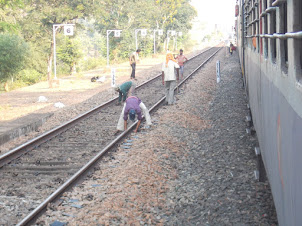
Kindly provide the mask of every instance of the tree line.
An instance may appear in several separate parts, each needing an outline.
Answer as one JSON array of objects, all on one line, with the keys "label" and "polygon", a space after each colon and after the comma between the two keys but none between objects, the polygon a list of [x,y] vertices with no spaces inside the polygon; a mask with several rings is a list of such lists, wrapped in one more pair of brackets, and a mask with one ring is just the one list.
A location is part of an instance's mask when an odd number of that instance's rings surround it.
[{"label": "tree line", "polygon": [[[2,84],[8,81],[13,82],[18,81],[22,84],[31,84],[44,79],[51,79],[53,59],[53,24],[75,24],[75,32],[73,36],[64,36],[62,31],[63,27],[59,28],[56,33],[56,42],[59,73],[63,74],[70,73],[74,70],[78,71],[91,69],[106,63],[106,30],[122,29],[121,38],[110,38],[110,60],[118,61],[128,58],[130,52],[135,51],[134,30],[139,28],[151,31],[155,29],[163,29],[163,36],[157,36],[156,43],[157,51],[162,51],[168,46],[164,46],[168,30],[182,31],[183,35],[177,39],[183,43],[189,39],[188,32],[191,28],[191,22],[197,13],[193,7],[189,4],[190,0],[69,0],[0,0],[0,80]],[[153,53],[153,40],[150,36],[154,32],[149,32],[147,36],[139,39],[139,46],[142,50],[143,55],[147,56]]]}]

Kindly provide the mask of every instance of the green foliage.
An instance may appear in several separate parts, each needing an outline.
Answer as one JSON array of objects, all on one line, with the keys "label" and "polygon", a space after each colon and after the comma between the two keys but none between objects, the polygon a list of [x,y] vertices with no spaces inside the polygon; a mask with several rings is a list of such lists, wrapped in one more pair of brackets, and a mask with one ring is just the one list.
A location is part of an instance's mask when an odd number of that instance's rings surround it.
[{"label": "green foliage", "polygon": [[5,8],[18,6],[19,7],[23,6],[23,1],[21,0],[0,0],[0,8]]},{"label": "green foliage", "polygon": [[82,55],[79,48],[79,44],[76,40],[68,38],[66,38],[65,41],[58,50],[58,58],[64,63],[69,66],[70,70],[70,74],[72,71],[72,69],[75,64],[78,63],[78,62]]},{"label": "green foliage", "polygon": [[41,46],[37,46],[38,43],[30,43],[30,51],[29,56],[26,60],[26,68],[34,70],[41,74],[46,75],[47,61],[46,62],[47,56],[48,55],[44,52],[43,51],[43,47]]},{"label": "green foliage", "polygon": [[85,58],[81,60],[79,64],[79,68],[77,68],[77,71],[86,71],[98,68],[98,67],[106,65],[106,58],[100,57],[102,58],[98,58],[90,57],[89,58]]},{"label": "green foliage", "polygon": [[25,60],[28,54],[29,50],[28,46],[23,39],[15,35],[4,34],[0,34],[0,50],[1,48],[0,55],[0,80],[3,81],[10,77],[13,78],[18,72],[24,68],[25,64]]},{"label": "green foliage", "polygon": [[0,32],[7,33],[12,33],[16,34],[19,31],[20,27],[18,25],[12,24],[2,21],[0,21]]},{"label": "green foliage", "polygon": [[[188,44],[189,36],[186,35],[191,28],[191,21],[196,16],[196,12],[193,7],[189,4],[190,0],[96,0],[92,1],[74,0],[70,1],[62,0],[0,0],[0,32],[19,34],[29,45],[30,54],[26,61],[26,68],[21,73],[17,73],[23,68],[24,62],[17,60],[14,62],[20,62],[19,67],[15,67],[15,71],[2,73],[0,71],[0,77],[5,79],[13,74],[17,79],[18,83],[30,84],[35,81],[51,76],[48,71],[51,67],[53,56],[53,24],[60,24],[71,23],[75,24],[75,33],[73,37],[67,38],[63,36],[63,27],[57,28],[56,33],[57,61],[57,73],[69,73],[76,64],[78,72],[93,69],[106,64],[107,50],[107,30],[122,29],[121,38],[114,38],[112,32],[109,36],[110,56],[110,63],[128,60],[129,54],[135,50],[135,29],[148,29],[148,33],[146,37],[142,37],[138,32],[138,45],[143,51],[139,54],[143,57],[153,54],[153,29],[161,29],[165,32],[163,36],[156,35],[156,42],[157,52],[164,51],[164,44],[167,38],[167,30],[183,31],[184,36],[176,38],[178,46],[184,46],[185,43]],[[172,37],[169,44],[173,43]]]},{"label": "green foliage", "polygon": [[24,69],[18,73],[17,81],[21,82],[19,83],[25,83],[23,84],[29,85],[34,84],[42,80],[42,74],[33,69]]}]

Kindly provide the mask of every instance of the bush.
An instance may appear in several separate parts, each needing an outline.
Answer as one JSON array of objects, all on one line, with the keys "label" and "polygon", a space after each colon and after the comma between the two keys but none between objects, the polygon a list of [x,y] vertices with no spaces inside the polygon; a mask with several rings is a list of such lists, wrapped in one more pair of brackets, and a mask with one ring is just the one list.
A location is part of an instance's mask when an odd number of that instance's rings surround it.
[{"label": "bush", "polygon": [[79,66],[79,70],[81,71],[85,71],[95,69],[101,66],[107,65],[106,64],[106,59],[104,58],[97,58],[89,57],[91,58],[84,59],[80,62]]},{"label": "bush", "polygon": [[0,55],[0,79],[1,81],[5,81],[6,79],[15,77],[19,71],[23,69],[25,65],[25,60],[29,52],[29,50],[28,46],[25,41],[18,36],[17,35],[5,34],[0,34],[0,50],[1,48]]},{"label": "bush", "polygon": [[17,81],[25,84],[28,85],[34,84],[40,81],[41,81],[42,77],[44,77],[40,73],[33,69],[26,69],[19,72],[19,75]]}]

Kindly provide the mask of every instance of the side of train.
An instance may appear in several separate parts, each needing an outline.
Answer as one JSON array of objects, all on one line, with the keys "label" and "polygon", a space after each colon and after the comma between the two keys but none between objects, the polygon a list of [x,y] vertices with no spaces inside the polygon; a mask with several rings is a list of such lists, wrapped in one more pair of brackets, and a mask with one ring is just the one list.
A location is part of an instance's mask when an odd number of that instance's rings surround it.
[{"label": "side of train", "polygon": [[237,37],[237,43],[244,80],[254,125],[258,137],[262,158],[271,187],[274,201],[280,225],[302,225],[302,0],[237,0],[235,29]]}]

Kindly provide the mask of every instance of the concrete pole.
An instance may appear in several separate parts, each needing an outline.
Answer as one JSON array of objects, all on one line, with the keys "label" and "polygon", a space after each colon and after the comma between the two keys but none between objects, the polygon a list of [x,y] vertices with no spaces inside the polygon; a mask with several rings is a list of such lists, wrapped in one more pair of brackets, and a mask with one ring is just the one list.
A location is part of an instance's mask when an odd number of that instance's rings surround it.
[{"label": "concrete pole", "polygon": [[109,34],[112,32],[109,30],[107,30],[107,67],[109,67]]},{"label": "concrete pole", "polygon": [[135,30],[135,37],[136,47],[136,51],[138,49],[137,36],[137,34],[139,30]]},{"label": "concrete pole", "polygon": [[53,46],[54,50],[54,77],[55,81],[57,79],[56,74],[56,41],[55,37],[56,29],[56,25],[53,25],[53,44],[54,48]]},{"label": "concrete pole", "polygon": [[155,38],[156,30],[154,30],[154,36],[153,34],[154,40],[154,56],[156,51],[155,42]]}]

